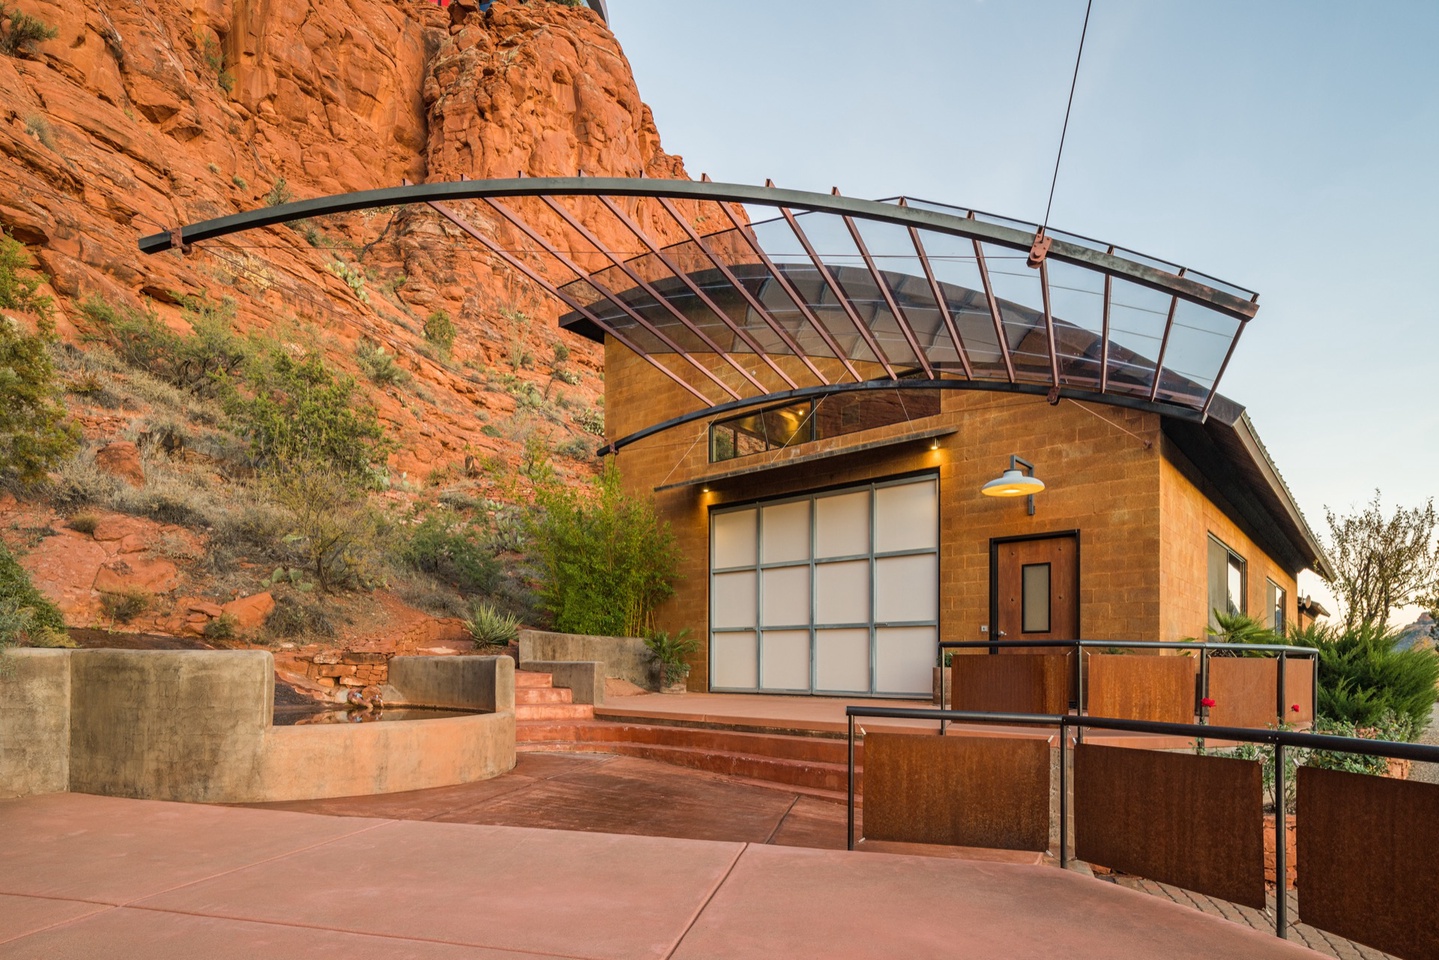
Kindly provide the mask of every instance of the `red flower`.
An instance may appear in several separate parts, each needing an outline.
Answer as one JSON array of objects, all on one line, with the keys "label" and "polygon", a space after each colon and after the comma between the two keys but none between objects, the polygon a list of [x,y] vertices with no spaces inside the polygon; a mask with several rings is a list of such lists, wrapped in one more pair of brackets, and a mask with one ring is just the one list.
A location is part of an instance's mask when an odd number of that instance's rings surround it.
[{"label": "red flower", "polygon": [[1297,704],[1292,704],[1290,708],[1292,712],[1300,712],[1300,705],[1296,703]]},{"label": "red flower", "polygon": [[1201,700],[1202,707],[1210,708],[1216,706],[1216,701],[1212,698],[1206,697]]}]

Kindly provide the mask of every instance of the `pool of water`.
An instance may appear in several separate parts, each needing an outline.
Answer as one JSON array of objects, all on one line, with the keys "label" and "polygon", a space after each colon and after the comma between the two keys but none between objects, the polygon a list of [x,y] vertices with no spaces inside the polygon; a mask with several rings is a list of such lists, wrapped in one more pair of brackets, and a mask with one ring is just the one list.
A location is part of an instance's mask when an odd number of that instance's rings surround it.
[{"label": "pool of water", "polygon": [[371,710],[363,710],[336,708],[315,705],[299,707],[275,707],[272,725],[279,726],[320,724],[334,724],[400,721],[472,716],[485,711],[462,710],[430,707],[394,707]]}]

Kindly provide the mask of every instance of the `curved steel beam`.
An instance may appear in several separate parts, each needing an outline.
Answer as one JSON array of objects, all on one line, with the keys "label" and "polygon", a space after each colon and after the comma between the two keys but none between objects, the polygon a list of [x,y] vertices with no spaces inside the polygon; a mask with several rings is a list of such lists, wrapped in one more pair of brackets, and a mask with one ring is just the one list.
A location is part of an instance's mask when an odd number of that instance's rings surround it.
[{"label": "curved steel beam", "polygon": [[1101,394],[1088,390],[1066,387],[1055,388],[1043,383],[1007,383],[1000,381],[885,379],[839,383],[801,388],[723,403],[674,417],[603,445],[596,450],[596,456],[616,454],[624,447],[669,429],[754,406],[825,397],[845,393],[896,390],[979,390],[1015,393],[1049,397],[1055,402],[1062,398],[1100,403],[1159,414],[1168,418],[1202,423],[1205,419],[1201,412],[1166,403],[1150,402],[1141,397]]},{"label": "curved steel beam", "polygon": [[[212,219],[141,238],[138,248],[145,253],[154,253],[247,230],[307,218],[410,203],[511,197],[572,196],[650,197],[806,209],[925,229],[1028,252],[1033,243],[1034,233],[1009,226],[909,206],[796,190],[738,184],[638,178],[576,178],[524,178],[430,183],[370,190],[293,202]],[[1208,307],[1244,322],[1256,315],[1257,303],[1139,262],[1054,238],[1048,257],[1123,278]]]}]

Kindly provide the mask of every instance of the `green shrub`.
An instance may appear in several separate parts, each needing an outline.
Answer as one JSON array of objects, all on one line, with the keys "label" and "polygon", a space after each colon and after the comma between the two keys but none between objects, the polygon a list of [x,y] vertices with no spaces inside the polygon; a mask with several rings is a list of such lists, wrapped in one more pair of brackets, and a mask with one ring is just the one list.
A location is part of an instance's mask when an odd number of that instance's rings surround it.
[{"label": "green shrub", "polygon": [[82,512],[72,515],[65,524],[71,529],[87,535],[93,535],[99,524],[99,518],[96,514],[89,512]]},{"label": "green shrub", "polygon": [[0,54],[13,57],[34,54],[37,44],[55,38],[58,34],[57,30],[44,22],[0,3]]},{"label": "green shrub", "polygon": [[58,149],[53,129],[46,117],[39,114],[30,114],[25,119],[25,129],[27,134],[33,137],[46,147],[52,150]]},{"label": "green shrub", "polygon": [[602,438],[605,434],[605,419],[603,410],[588,407],[573,412],[570,418],[586,432]]},{"label": "green shrub", "polygon": [[[1400,742],[1412,740],[1415,726],[1408,718],[1387,713],[1374,726],[1358,726],[1347,721],[1320,718],[1312,732],[1345,737]],[[1310,750],[1304,761],[1304,766],[1383,776],[1388,771],[1388,759],[1382,757],[1332,751]]]},{"label": "green shrub", "polygon": [[207,623],[203,630],[203,634],[207,639],[216,640],[231,640],[236,637],[238,630],[238,621],[232,614],[224,613],[218,618]]},{"label": "green shrub", "polygon": [[353,379],[334,374],[317,353],[296,361],[281,349],[274,349],[246,366],[246,379],[251,395],[233,394],[226,404],[240,432],[249,440],[253,458],[264,467],[278,470],[288,464],[315,463],[327,465],[349,479],[370,479],[375,464],[382,462],[391,446],[373,409],[355,400]]},{"label": "green shrub", "polygon": [[452,350],[457,334],[457,329],[446,310],[438,309],[429,315],[424,324],[423,333],[426,340],[436,346],[444,356],[448,356]]},{"label": "green shrub", "polygon": [[640,637],[651,629],[654,608],[672,594],[678,558],[669,527],[658,519],[651,501],[633,499],[623,494],[617,469],[610,463],[586,495],[548,483],[539,490],[537,508],[528,527],[535,559],[541,570],[539,597],[542,606],[553,618],[556,629],[573,633]]},{"label": "green shrub", "polygon": [[275,639],[286,639],[305,636],[332,637],[337,632],[324,606],[282,593],[275,596],[276,605],[265,621],[264,628],[266,635]]},{"label": "green shrub", "polygon": [[470,608],[470,616],[465,622],[475,642],[476,647],[482,648],[506,646],[518,638],[519,618],[502,613],[486,602],[477,602]]},{"label": "green shrub", "polygon": [[101,593],[101,609],[112,620],[119,623],[129,623],[149,609],[154,601],[151,593],[138,589],[128,588],[120,591]]},{"label": "green shrub", "polygon": [[448,509],[436,509],[428,512],[408,530],[399,551],[400,558],[408,567],[440,578],[463,592],[489,593],[497,581],[499,565],[484,530],[477,524]]},{"label": "green shrub", "polygon": [[378,565],[385,532],[380,518],[369,506],[354,481],[320,464],[299,461],[276,475],[272,481],[273,497],[291,516],[291,534],[304,558],[307,572],[313,575],[321,590],[368,589],[379,584]]},{"label": "green shrub", "polygon": [[53,307],[52,297],[36,294],[37,289],[50,280],[46,275],[34,272],[29,256],[23,244],[13,238],[7,230],[0,229],[0,308],[20,310],[33,313],[43,319],[48,319]]},{"label": "green shrub", "polygon": [[37,335],[27,334],[10,320],[0,317],[0,480],[33,483],[40,481],[48,470],[66,458],[77,447],[79,431],[59,399],[60,394],[44,331]]},{"label": "green shrub", "polygon": [[264,196],[264,203],[268,206],[278,206],[290,202],[293,197],[284,177],[281,177],[274,181],[271,190]]},{"label": "green shrub", "polygon": [[46,646],[64,645],[65,625],[63,617],[56,606],[35,588],[28,573],[18,562],[4,545],[0,542],[0,647],[18,644]]},{"label": "green shrub", "polygon": [[1319,664],[1319,713],[1327,718],[1366,727],[1379,725],[1388,713],[1408,720],[1418,732],[1427,726],[1436,697],[1436,684],[1439,680],[1439,654],[1432,649],[1394,649],[1399,635],[1381,624],[1363,623],[1346,631],[1316,624],[1291,633],[1289,642],[1317,649]]},{"label": "green shrub", "polygon": [[360,302],[369,304],[369,296],[365,286],[365,274],[359,266],[352,265],[342,260],[336,259],[327,263],[327,268],[344,282],[349,287]]},{"label": "green shrub", "polygon": [[394,357],[382,345],[367,339],[360,341],[356,349],[355,356],[358,364],[372,382],[382,385],[397,385],[409,382],[411,378],[410,374],[396,363]]}]

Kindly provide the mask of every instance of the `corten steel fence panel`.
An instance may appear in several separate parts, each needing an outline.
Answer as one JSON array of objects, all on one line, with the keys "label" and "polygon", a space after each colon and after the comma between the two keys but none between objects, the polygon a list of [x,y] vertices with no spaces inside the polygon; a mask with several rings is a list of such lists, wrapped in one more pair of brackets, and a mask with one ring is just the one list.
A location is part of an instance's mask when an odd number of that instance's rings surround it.
[{"label": "corten steel fence panel", "polygon": [[1208,663],[1208,696],[1215,701],[1208,714],[1208,721],[1214,725],[1265,728],[1275,725],[1278,720],[1276,689],[1278,674],[1278,661],[1273,659],[1211,656]]},{"label": "corten steel fence panel", "polygon": [[1279,660],[1272,658],[1211,656],[1208,660],[1208,697],[1215,701],[1208,714],[1208,722],[1215,725],[1266,728],[1281,722],[1293,727],[1311,725],[1314,716],[1313,663],[1306,659],[1287,659],[1284,664],[1284,704],[1276,701]]},{"label": "corten steel fence panel", "polygon": [[952,660],[951,705],[953,709],[985,712],[1059,714],[1067,712],[1070,703],[1073,654],[1036,653],[1028,655],[955,655]]},{"label": "corten steel fence panel", "polygon": [[1049,848],[1051,738],[942,737],[919,735],[868,733],[864,738],[864,778],[863,835],[866,840],[911,842],[1040,851]]},{"label": "corten steel fence panel", "polygon": [[1195,681],[1199,661],[1197,657],[1132,654],[1095,654],[1088,655],[1085,662],[1086,710],[1089,716],[1180,723],[1192,722],[1195,711]]},{"label": "corten steel fence panel", "polygon": [[1299,768],[1297,789],[1298,873],[1301,917],[1305,922],[1407,960],[1439,959],[1439,927],[1434,918],[1434,896],[1439,880],[1439,785],[1307,767]]},{"label": "corten steel fence panel", "polygon": [[1085,744],[1075,747],[1073,784],[1076,858],[1260,909],[1266,907],[1263,862],[1263,802],[1260,764],[1244,760]]}]

